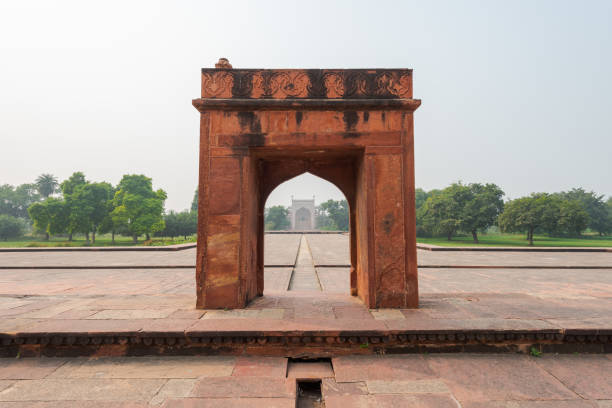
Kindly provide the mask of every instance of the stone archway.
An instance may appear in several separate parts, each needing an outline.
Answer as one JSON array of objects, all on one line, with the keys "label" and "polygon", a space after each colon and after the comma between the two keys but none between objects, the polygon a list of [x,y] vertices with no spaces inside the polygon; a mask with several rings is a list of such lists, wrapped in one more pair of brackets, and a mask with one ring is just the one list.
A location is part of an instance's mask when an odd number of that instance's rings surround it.
[{"label": "stone archway", "polygon": [[421,101],[412,99],[412,71],[407,69],[341,70],[243,70],[226,67],[202,70],[202,98],[192,101],[200,113],[200,166],[197,271],[197,306],[201,308],[242,308],[254,297],[263,295],[263,208],[268,195],[279,184],[307,171],[336,185],[346,196],[350,209],[351,293],[360,297],[368,307],[416,307],[418,303],[414,193],[413,113]]}]

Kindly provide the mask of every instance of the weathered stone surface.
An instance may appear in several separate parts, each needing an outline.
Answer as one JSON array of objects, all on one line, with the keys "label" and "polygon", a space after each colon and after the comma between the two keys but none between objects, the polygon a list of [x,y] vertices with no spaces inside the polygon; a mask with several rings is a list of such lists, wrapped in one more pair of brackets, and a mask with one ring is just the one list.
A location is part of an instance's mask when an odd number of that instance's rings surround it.
[{"label": "weathered stone surface", "polygon": [[536,364],[551,374],[566,386],[581,397],[587,399],[604,399],[609,398],[612,387],[612,360],[605,355],[559,355],[554,357],[546,356],[536,360]]},{"label": "weathered stone surface", "polygon": [[9,388],[0,393],[0,401],[61,401],[80,400],[85,401],[89,400],[106,401],[149,401],[166,381],[161,379],[43,379],[41,380],[22,380],[17,382]]},{"label": "weathered stone surface", "polygon": [[198,380],[196,379],[173,379],[168,380],[162,387],[154,397],[149,401],[152,406],[160,405],[168,399],[179,398],[185,398],[189,396],[194,386]]},{"label": "weathered stone surface", "polygon": [[50,378],[93,378],[120,379],[155,378],[184,378],[221,377],[230,376],[234,367],[234,357],[212,356],[201,358],[189,356],[166,356],[164,357],[124,357],[96,359],[97,358],[86,359],[82,358],[69,360],[66,364],[52,374]]},{"label": "weathered stone surface", "polygon": [[197,308],[241,308],[264,291],[263,267],[264,255],[263,206],[268,195],[279,184],[306,171],[334,183],[343,192],[350,205],[350,235],[351,293],[359,296],[368,307],[404,308],[418,306],[414,193],[413,113],[421,102],[412,98],[412,75],[409,69],[328,70],[255,70],[225,68],[202,69],[202,94],[193,103],[200,113],[200,153],[197,268],[196,275]]},{"label": "weathered stone surface", "polygon": [[165,405],[164,403],[163,408],[295,408],[295,400],[292,398],[187,398],[185,399],[181,399],[169,400]]},{"label": "weathered stone surface", "polygon": [[559,400],[576,399],[576,395],[558,380],[537,365],[532,358],[524,356],[496,355],[473,355],[465,354],[460,355],[428,356],[427,361],[437,375],[443,377],[445,382],[455,396],[460,402],[469,401],[529,400]]},{"label": "weathered stone surface", "polygon": [[231,375],[235,376],[266,377],[286,378],[287,374],[287,358],[279,357],[238,357],[235,362],[234,369]]},{"label": "weathered stone surface", "polygon": [[52,373],[66,363],[67,359],[57,358],[45,358],[35,359],[31,358],[17,359],[0,358],[0,380],[11,379],[41,379]]},{"label": "weathered stone surface", "polygon": [[445,395],[384,395],[379,395],[334,396],[326,399],[326,408],[344,408],[348,407],[361,408],[389,408],[408,407],[431,408],[457,408],[457,403],[451,396]]},{"label": "weathered stone surface", "polygon": [[341,382],[376,380],[390,380],[394,379],[411,380],[420,380],[431,379],[434,377],[434,373],[429,366],[423,357],[419,355],[408,355],[404,356],[395,356],[391,358],[376,356],[344,356],[332,358],[336,381]]},{"label": "weathered stone surface", "polygon": [[234,377],[210,378],[204,379],[197,383],[192,393],[192,397],[221,398],[225,398],[229,397],[238,398],[295,398],[296,392],[296,385],[293,379],[262,377],[261,378],[245,376],[243,377]]},{"label": "weathered stone surface", "polygon": [[442,381],[438,380],[409,380],[398,379],[394,380],[372,380],[366,381],[367,388],[370,394],[410,394],[433,393],[449,393],[450,391]]}]

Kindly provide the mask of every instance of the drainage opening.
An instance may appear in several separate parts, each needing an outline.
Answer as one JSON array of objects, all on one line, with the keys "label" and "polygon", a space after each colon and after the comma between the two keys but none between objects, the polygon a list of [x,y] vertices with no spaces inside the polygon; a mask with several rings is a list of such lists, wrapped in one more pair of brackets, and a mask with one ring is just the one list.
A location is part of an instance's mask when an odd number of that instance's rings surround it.
[{"label": "drainage opening", "polygon": [[324,402],[322,398],[321,385],[321,380],[297,380],[297,401],[296,408],[324,408],[325,406]]}]

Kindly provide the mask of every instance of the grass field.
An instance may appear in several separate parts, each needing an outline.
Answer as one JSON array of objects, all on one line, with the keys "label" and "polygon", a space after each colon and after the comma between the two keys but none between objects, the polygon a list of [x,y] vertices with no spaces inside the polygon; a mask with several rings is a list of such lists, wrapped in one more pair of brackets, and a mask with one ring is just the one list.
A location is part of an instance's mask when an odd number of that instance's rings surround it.
[{"label": "grass field", "polygon": [[72,242],[63,237],[54,237],[47,241],[42,240],[38,237],[23,237],[15,241],[4,241],[0,240],[0,247],[71,247],[94,246],[141,246],[145,245],[150,246],[159,246],[180,244],[192,242],[196,242],[196,235],[188,237],[186,241],[183,237],[173,239],[167,238],[154,237],[149,241],[145,241],[141,238],[137,243],[133,243],[132,238],[116,235],[114,245],[110,234],[97,235],[95,245],[87,242],[83,236],[74,237]]},{"label": "grass field", "polygon": [[[489,235],[479,234],[479,244],[475,244],[471,236],[459,236],[453,237],[452,241],[448,241],[445,237],[441,237],[425,238],[417,237],[417,242],[420,243],[444,246],[528,246],[528,242],[524,234],[494,234]],[[551,237],[544,235],[534,235],[534,247],[612,247],[612,236],[601,237],[594,235],[585,235],[584,237],[576,238],[560,237],[562,238]]]}]

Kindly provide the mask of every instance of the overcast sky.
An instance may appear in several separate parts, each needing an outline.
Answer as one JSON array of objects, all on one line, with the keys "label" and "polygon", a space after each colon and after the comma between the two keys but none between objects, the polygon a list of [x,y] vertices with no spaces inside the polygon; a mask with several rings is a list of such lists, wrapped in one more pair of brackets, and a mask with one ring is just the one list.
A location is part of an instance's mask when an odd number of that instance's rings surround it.
[{"label": "overcast sky", "polygon": [[[414,96],[424,101],[415,116],[416,185],[425,189],[440,188],[454,181],[498,183],[511,199],[535,191],[557,191],[579,186],[612,196],[612,1],[333,1],[136,1],[10,1],[0,0],[0,184],[32,182],[40,173],[52,173],[62,180],[75,171],[83,171],[90,180],[117,183],[124,173],[140,173],[153,178],[154,186],[168,192],[167,208],[180,210],[189,207],[197,181],[199,121],[190,100],[200,96],[200,67],[212,67],[219,57],[228,57],[235,68],[344,68],[405,67],[414,69]],[[317,197],[317,202],[340,197],[338,191],[304,176],[301,181],[279,186],[267,203],[288,205],[292,194],[299,198]]]}]

